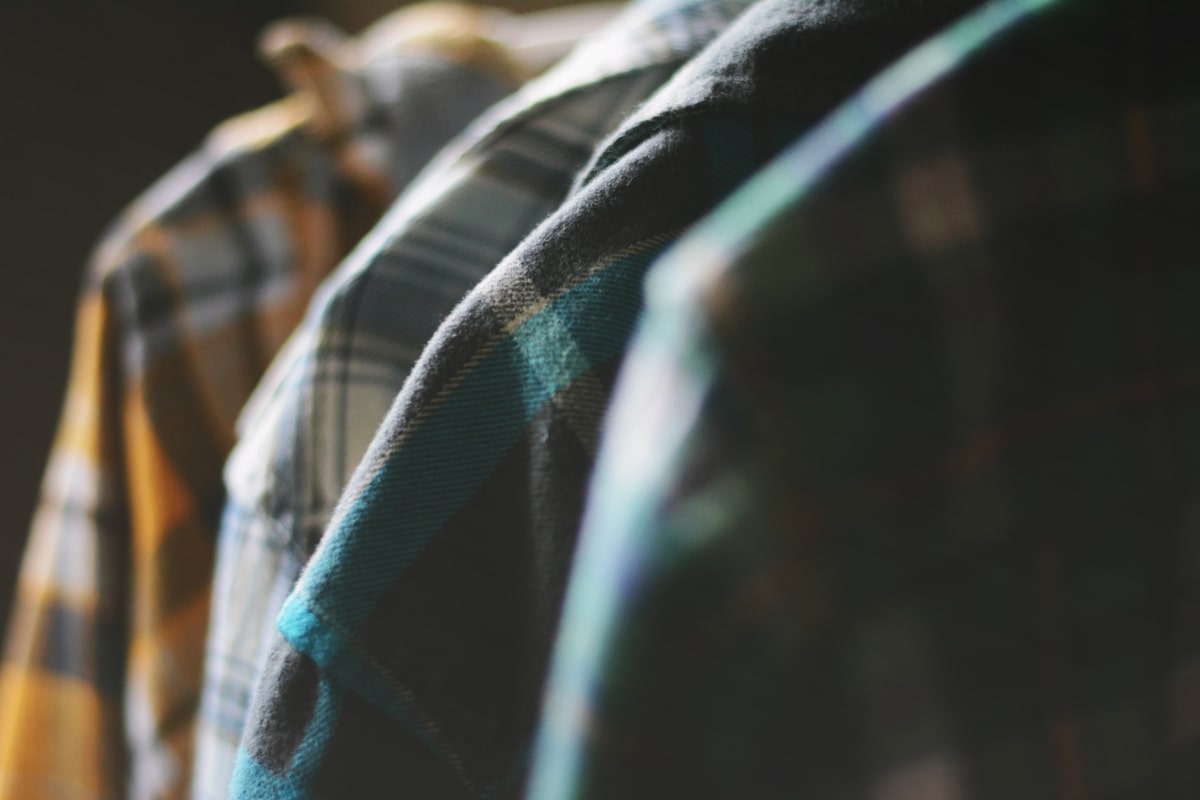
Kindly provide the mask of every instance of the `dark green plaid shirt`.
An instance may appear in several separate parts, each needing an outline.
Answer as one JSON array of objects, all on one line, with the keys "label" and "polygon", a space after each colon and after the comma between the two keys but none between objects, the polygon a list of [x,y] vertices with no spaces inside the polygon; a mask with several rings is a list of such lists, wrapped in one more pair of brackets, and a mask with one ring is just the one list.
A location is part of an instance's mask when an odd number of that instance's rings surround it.
[{"label": "dark green plaid shirt", "polygon": [[571,580],[535,762],[531,799],[678,797],[953,799],[1197,798],[1200,792],[1200,252],[1200,53],[1192,4],[1159,0],[1016,0],[991,4],[893,66],[724,205],[653,269],[647,289],[648,311],[618,385]]}]

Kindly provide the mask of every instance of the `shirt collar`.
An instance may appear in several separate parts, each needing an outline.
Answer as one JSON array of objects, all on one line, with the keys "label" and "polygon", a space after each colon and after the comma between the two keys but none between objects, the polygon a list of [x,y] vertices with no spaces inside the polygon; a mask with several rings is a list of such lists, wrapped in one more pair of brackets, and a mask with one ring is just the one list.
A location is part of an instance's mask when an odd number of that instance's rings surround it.
[{"label": "shirt collar", "polygon": [[[858,24],[869,26],[892,22],[915,30],[936,30],[977,5],[981,0],[925,0],[919,5],[883,4],[876,0],[840,0],[812,4],[803,0],[759,0],[743,4],[743,12],[736,21],[729,19],[719,37],[713,37],[706,47],[673,75],[669,81],[630,116],[622,127],[597,148],[588,166],[581,171],[576,183],[576,190],[627,151],[629,143],[642,140],[650,132],[680,116],[724,112],[735,113],[762,110],[777,114],[807,113],[812,104],[809,92],[790,90],[804,73],[798,58],[794,70],[780,69],[781,63],[764,62],[766,52],[796,53],[807,35],[821,36],[823,31]],[[822,75],[814,72],[810,78],[815,91],[822,85]]]},{"label": "shirt collar", "polygon": [[473,142],[472,149],[486,148],[493,138],[561,99],[618,76],[658,66],[667,66],[685,61],[701,50],[755,0],[635,0],[608,25],[586,40],[561,62],[482,116],[468,131],[465,137]]},{"label": "shirt collar", "polygon": [[292,94],[293,101],[306,106],[309,130],[320,138],[335,139],[364,127],[376,108],[386,105],[390,92],[373,85],[373,81],[389,85],[406,57],[431,57],[470,68],[516,86],[528,76],[517,58],[488,34],[498,19],[512,16],[507,13],[446,2],[432,2],[397,10],[353,38],[323,20],[312,18],[288,18],[269,25],[258,39],[259,56],[273,69]]}]

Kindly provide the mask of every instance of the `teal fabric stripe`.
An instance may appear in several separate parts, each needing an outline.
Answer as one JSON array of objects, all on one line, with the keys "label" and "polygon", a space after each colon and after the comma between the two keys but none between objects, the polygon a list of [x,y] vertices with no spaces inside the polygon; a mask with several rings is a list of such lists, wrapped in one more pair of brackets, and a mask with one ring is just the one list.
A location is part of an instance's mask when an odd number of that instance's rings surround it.
[{"label": "teal fabric stripe", "polygon": [[[598,631],[607,635],[615,626],[630,588],[638,582],[643,562],[638,534],[653,527],[657,511],[656,496],[646,487],[656,486],[672,469],[690,430],[700,413],[706,381],[714,369],[711,359],[695,352],[692,358],[676,359],[686,335],[673,324],[663,326],[663,319],[650,316],[639,326],[637,355],[627,363],[617,390],[618,396],[630,396],[625,386],[643,389],[636,398],[632,397],[609,422],[614,430],[630,429],[620,415],[650,414],[655,426],[655,446],[646,450],[643,462],[634,466],[600,458],[591,496],[624,497],[626,502],[604,504],[602,520],[585,519],[555,649],[547,697],[534,747],[534,766],[528,796],[532,800],[564,800],[574,795],[582,754],[573,735],[588,709],[597,651],[603,651],[603,639],[593,634]],[[658,401],[663,384],[671,387],[672,408],[663,411]],[[587,530],[605,530],[605,536],[587,535]],[[630,449],[617,442],[613,447],[626,452]]]},{"label": "teal fabric stripe", "polygon": [[244,749],[239,747],[234,766],[233,781],[230,792],[231,796],[243,796],[275,800],[302,800],[304,794],[288,780],[276,775],[253,759]]},{"label": "teal fabric stripe", "polygon": [[[461,761],[450,746],[439,735],[432,721],[422,719],[406,689],[374,666],[365,658],[347,648],[348,642],[337,635],[330,626],[303,603],[288,603],[278,621],[278,629],[297,649],[305,653],[330,674],[336,674],[339,680],[365,699],[369,703],[399,723],[449,764],[461,766]],[[324,742],[323,738],[320,744],[312,743],[314,753],[319,752]],[[321,681],[323,691],[328,681]]]},{"label": "teal fabric stripe", "polygon": [[[304,602],[287,602],[276,621],[277,628],[297,650],[306,654],[320,665],[334,664],[345,649],[347,642],[334,628],[327,625]],[[302,587],[296,591],[302,592]]]},{"label": "teal fabric stripe", "polygon": [[[553,300],[487,354],[424,420],[420,421],[345,514],[331,535],[328,552],[313,562],[313,568],[282,610],[280,630],[292,645],[324,667],[362,675],[370,671],[362,663],[349,670],[346,661],[359,659],[335,643],[331,636],[353,637],[387,590],[504,459],[539,408],[592,366],[622,354],[640,309],[641,276],[662,247],[658,245],[603,268]],[[548,358],[578,348],[578,354],[547,362]],[[357,591],[344,592],[346,580],[353,580]],[[317,614],[309,616],[301,606],[311,604]],[[352,680],[355,691],[370,688]],[[327,626],[329,633],[313,631]]]},{"label": "teal fabric stripe", "polygon": [[305,728],[304,735],[288,766],[288,777],[279,776],[253,758],[243,747],[238,748],[232,779],[231,796],[296,800],[314,797],[315,777],[334,731],[343,706],[339,688],[323,679],[319,684],[316,706]]},{"label": "teal fabric stripe", "polygon": [[322,679],[318,685],[317,701],[311,717],[306,726],[305,733],[292,757],[288,772],[297,787],[309,787],[309,794],[313,794],[312,789],[316,783],[316,774],[320,767],[343,708],[343,702],[340,689],[330,681]]}]

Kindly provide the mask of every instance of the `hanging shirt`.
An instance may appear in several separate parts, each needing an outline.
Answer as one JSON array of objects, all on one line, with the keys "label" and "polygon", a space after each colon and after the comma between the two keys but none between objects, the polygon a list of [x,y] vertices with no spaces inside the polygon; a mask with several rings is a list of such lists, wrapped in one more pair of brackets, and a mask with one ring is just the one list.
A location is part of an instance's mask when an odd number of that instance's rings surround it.
[{"label": "hanging shirt", "polygon": [[640,308],[642,274],[659,252],[767,160],[911,44],[954,17],[963,4],[935,3],[901,13],[868,2],[807,3],[802,0],[767,0],[750,9],[616,131],[583,172],[569,199],[492,272],[449,317],[426,348],[355,475],[313,560],[280,614],[278,640],[256,695],[234,783],[236,797],[369,795],[383,790],[435,797],[516,796],[519,791],[588,475],[612,378]]},{"label": "hanging shirt", "polygon": [[1200,54],[1176,32],[1196,27],[1193,7],[1164,0],[1016,0],[990,4],[897,63],[730,200],[654,268],[648,283],[648,310],[620,378],[570,584],[535,761],[531,800],[686,797],[839,798],[1195,798],[1200,790],[1200,527],[1197,516],[1200,426],[1200,282],[1192,225],[1200,195]]},{"label": "hanging shirt", "polygon": [[561,202],[596,145],[745,6],[748,0],[705,0],[699,3],[645,3],[632,6],[571,56],[483,118],[440,157],[330,279],[248,405],[242,420],[243,435],[225,470],[229,499],[219,540],[212,621],[208,642],[203,717],[215,736],[210,756],[197,776],[197,797],[221,797],[227,786],[253,687],[266,661],[278,611],[327,524],[337,500],[426,341],[455,304]]},{"label": "hanging shirt", "polygon": [[221,467],[234,439],[234,419],[271,357],[299,319],[316,284],[379,217],[389,201],[442,144],[488,105],[515,89],[518,71],[501,50],[458,26],[425,25],[414,42],[375,42],[369,51],[319,28],[288,23],[272,30],[264,41],[274,63],[299,91],[289,99],[220,126],[199,150],[133,204],[100,244],[89,267],[79,306],[72,368],[64,408],[19,582],[0,684],[0,798],[182,797],[188,785],[216,531],[223,500]]}]

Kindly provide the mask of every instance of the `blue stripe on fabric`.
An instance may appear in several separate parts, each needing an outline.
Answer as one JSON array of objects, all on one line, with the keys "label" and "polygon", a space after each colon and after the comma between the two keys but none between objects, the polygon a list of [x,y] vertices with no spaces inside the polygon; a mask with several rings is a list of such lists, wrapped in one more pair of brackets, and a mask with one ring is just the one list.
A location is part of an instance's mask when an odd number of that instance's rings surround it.
[{"label": "blue stripe on fabric", "polygon": [[[323,652],[327,659],[323,661],[313,657],[331,674],[336,674],[340,683],[349,686],[371,705],[393,719],[449,764],[460,768],[461,777],[467,777],[461,770],[461,760],[437,728],[435,723],[422,715],[407,689],[379,670],[368,657],[359,657],[356,651],[329,645],[324,638],[335,636],[322,619],[310,609],[298,604],[285,609],[279,620],[279,627],[304,632],[301,638],[312,645],[314,652]],[[319,752],[328,736],[320,738],[306,734],[305,751]],[[322,692],[328,682],[322,680]]]},{"label": "blue stripe on fabric", "polygon": [[344,705],[342,690],[328,680],[321,679],[319,683],[316,704],[306,726],[304,735],[299,743],[288,767],[291,785],[308,796],[316,796],[314,789],[317,774],[328,753],[329,742],[337,728]]},{"label": "blue stripe on fabric", "polygon": [[345,642],[336,628],[328,624],[316,613],[304,603],[295,602],[290,597],[277,617],[276,627],[296,650],[307,655],[318,664],[323,666],[334,663],[343,651]]},{"label": "blue stripe on fabric", "polygon": [[342,647],[342,640],[337,640],[337,633],[310,608],[298,603],[287,606],[278,621],[279,628],[297,632],[297,642],[294,646],[327,669],[338,674],[340,679],[354,686],[367,701],[406,726],[435,750],[439,750],[434,736],[423,733],[420,729],[421,722],[413,703],[406,698],[404,689],[375,669],[368,668],[365,660],[353,657],[353,652]]},{"label": "blue stripe on fabric", "polygon": [[302,800],[304,796],[300,789],[285,778],[275,774],[260,764],[240,746],[237,751],[232,779],[229,788],[229,797],[241,800]]},{"label": "blue stripe on fabric", "polygon": [[[645,268],[660,248],[656,247],[606,266],[554,299],[486,354],[413,429],[344,514],[325,548],[287,604],[279,621],[280,632],[323,667],[337,658],[340,648],[330,632],[309,629],[313,624],[336,626],[342,636],[354,635],[389,588],[510,452],[536,411],[593,365],[618,356],[626,345],[640,306],[640,281]],[[577,345],[583,358],[556,358],[566,337]],[[293,609],[306,601],[319,611],[315,618]]]},{"label": "blue stripe on fabric", "polygon": [[284,637],[336,679],[390,716],[445,758],[452,754],[430,722],[423,722],[401,686],[364,650],[352,647],[352,638],[388,589],[507,456],[536,412],[551,398],[596,365],[623,353],[640,310],[642,276],[662,248],[661,244],[607,266],[554,299],[486,354],[413,431],[373,478],[331,534],[323,556],[310,565],[310,574],[286,603],[276,624]]},{"label": "blue stripe on fabric", "polygon": [[316,778],[328,752],[328,743],[335,730],[344,704],[338,688],[328,680],[320,680],[316,705],[305,727],[304,734],[289,762],[286,775],[278,775],[260,763],[242,747],[238,748],[229,790],[232,798],[266,800],[305,800],[316,797]]}]

